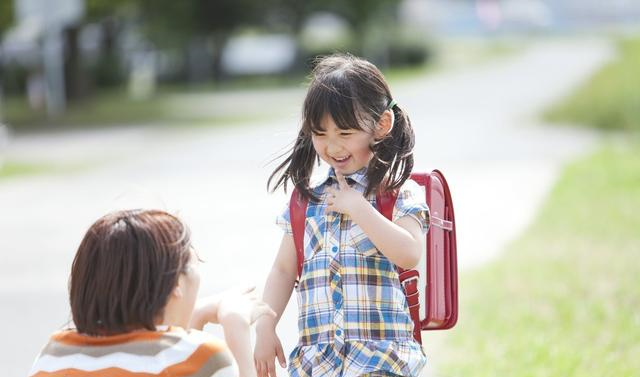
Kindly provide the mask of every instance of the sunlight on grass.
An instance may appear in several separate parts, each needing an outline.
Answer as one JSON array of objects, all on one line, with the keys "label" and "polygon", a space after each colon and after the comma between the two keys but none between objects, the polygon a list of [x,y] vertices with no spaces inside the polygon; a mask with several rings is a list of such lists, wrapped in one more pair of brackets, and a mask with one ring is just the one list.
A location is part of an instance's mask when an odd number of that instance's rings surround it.
[{"label": "sunlight on grass", "polygon": [[628,144],[611,144],[598,153],[569,167],[538,216],[538,220],[523,237],[508,247],[502,259],[484,268],[466,275],[461,282],[461,322],[453,334],[443,371],[444,376],[633,376],[640,368],[640,342],[640,286],[638,282],[640,250],[640,165],[640,139]]},{"label": "sunlight on grass", "polygon": [[623,40],[619,44],[619,57],[595,75],[573,95],[553,108],[546,114],[546,118],[553,122],[568,122],[592,126],[607,130],[640,130],[640,38]]}]

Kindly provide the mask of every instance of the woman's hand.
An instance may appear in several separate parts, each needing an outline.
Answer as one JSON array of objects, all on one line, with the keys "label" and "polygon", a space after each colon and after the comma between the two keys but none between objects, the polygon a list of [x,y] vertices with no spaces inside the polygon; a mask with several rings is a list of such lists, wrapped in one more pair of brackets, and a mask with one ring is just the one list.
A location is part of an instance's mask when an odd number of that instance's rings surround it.
[{"label": "woman's hand", "polygon": [[268,305],[259,299],[255,291],[255,286],[241,290],[233,289],[226,292],[221,295],[218,306],[217,315],[218,322],[222,324],[231,319],[239,319],[245,322],[249,325],[253,324],[257,319],[264,315],[270,316],[275,318],[276,314]]},{"label": "woman's hand", "polygon": [[346,214],[353,217],[353,213],[359,210],[363,204],[368,204],[362,193],[350,187],[342,174],[336,173],[339,188],[328,187],[326,190],[327,194],[327,205],[326,210]]},{"label": "woman's hand", "polygon": [[249,325],[253,324],[258,318],[264,315],[275,317],[275,312],[265,303],[259,300],[255,292],[255,287],[241,289],[235,288],[219,294],[198,299],[194,310],[192,316],[190,327],[201,331],[207,323],[221,323],[226,320],[233,319],[239,320]]}]

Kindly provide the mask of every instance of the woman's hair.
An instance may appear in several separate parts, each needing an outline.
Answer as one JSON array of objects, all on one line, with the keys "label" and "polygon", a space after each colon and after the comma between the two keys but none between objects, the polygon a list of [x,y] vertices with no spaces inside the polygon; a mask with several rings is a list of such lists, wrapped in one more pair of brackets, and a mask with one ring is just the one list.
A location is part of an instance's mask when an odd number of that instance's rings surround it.
[{"label": "woman's hair", "polygon": [[398,105],[394,104],[390,90],[381,72],[371,62],[349,55],[338,54],[322,58],[317,61],[303,106],[302,125],[295,142],[287,157],[274,171],[269,178],[267,187],[274,191],[281,186],[286,190],[289,179],[303,196],[312,200],[317,200],[309,186],[309,181],[317,155],[314,149],[311,138],[313,133],[322,132],[322,119],[329,114],[339,129],[355,129],[373,133],[384,111],[391,108],[395,119],[391,132],[382,139],[375,142],[370,148],[374,155],[369,164],[367,173],[368,179],[367,195],[377,190],[385,192],[397,189],[409,178],[413,165],[414,133],[408,116]]},{"label": "woman's hair", "polygon": [[190,231],[177,217],[159,210],[127,210],[111,213],[99,219],[90,227],[80,245],[73,262],[69,283],[69,294],[73,320],[78,332],[90,335],[109,335],[128,332],[137,329],[155,330],[155,322],[162,317],[164,309],[181,273],[185,272],[191,257]]}]

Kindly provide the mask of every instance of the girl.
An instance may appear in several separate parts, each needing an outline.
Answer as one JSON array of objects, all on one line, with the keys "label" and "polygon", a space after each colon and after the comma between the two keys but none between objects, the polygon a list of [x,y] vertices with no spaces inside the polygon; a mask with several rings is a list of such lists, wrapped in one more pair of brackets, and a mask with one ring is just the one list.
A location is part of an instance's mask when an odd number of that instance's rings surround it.
[{"label": "girl", "polygon": [[240,376],[254,377],[256,373],[251,354],[249,325],[262,315],[276,316],[267,305],[257,300],[253,291],[230,293],[204,299],[195,305],[200,280],[197,268],[198,258],[191,246],[189,230],[179,219],[165,212],[152,210],[135,210],[111,213],[97,220],[86,233],[73,262],[69,283],[70,301],[75,328],[55,333],[36,360],[29,376],[135,376],[146,375],[197,376],[238,376],[227,346],[200,330],[209,322],[222,324],[228,346],[236,360]]},{"label": "girl", "polygon": [[[291,376],[417,376],[427,361],[421,347],[412,337],[413,326],[396,267],[411,268],[418,264],[428,222],[428,210],[418,185],[408,180],[413,164],[414,133],[407,116],[394,100],[380,71],[371,63],[349,55],[333,55],[320,60],[314,70],[303,108],[302,126],[290,154],[270,177],[268,186],[274,190],[291,180],[300,193],[310,200],[306,213],[303,269],[297,286],[299,342],[290,355],[288,369]],[[274,265],[266,281],[263,300],[277,312],[276,318],[263,318],[257,322],[257,339],[254,356],[259,377],[275,376],[274,358],[284,367],[285,359],[275,327],[290,297],[297,276],[297,260],[291,229],[289,208],[276,221],[285,231]],[[398,197],[391,222],[376,210],[376,192],[397,191]],[[327,175],[316,184],[310,186],[310,177],[317,157],[331,166]]]}]

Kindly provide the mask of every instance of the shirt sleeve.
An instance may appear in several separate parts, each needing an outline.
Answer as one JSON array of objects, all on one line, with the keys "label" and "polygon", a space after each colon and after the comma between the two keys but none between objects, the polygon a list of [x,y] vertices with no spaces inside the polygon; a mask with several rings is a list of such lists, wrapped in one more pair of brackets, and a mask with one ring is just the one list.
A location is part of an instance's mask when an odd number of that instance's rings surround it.
[{"label": "shirt sleeve", "polygon": [[287,202],[284,209],[282,213],[277,216],[276,220],[276,224],[287,234],[291,235],[293,234],[291,224],[290,216],[289,201],[287,201]]},{"label": "shirt sleeve", "polygon": [[393,212],[393,222],[405,216],[410,216],[416,220],[420,225],[423,233],[426,233],[429,227],[429,219],[430,221],[429,209],[426,203],[424,187],[409,179],[403,185],[399,191]]}]

